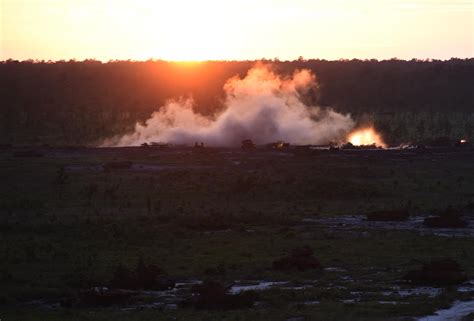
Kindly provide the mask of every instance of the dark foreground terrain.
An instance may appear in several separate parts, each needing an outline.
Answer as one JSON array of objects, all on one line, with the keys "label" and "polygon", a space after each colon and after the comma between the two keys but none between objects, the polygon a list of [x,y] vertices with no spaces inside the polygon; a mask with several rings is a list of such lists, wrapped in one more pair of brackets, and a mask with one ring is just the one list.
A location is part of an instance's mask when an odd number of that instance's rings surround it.
[{"label": "dark foreground terrain", "polygon": [[471,320],[474,304],[474,153],[470,148],[425,149],[417,150],[287,151],[261,150],[246,152],[236,149],[162,149],[155,147],[102,149],[86,148],[8,148],[0,151],[1,192],[0,197],[0,319],[7,320],[415,320],[444,308],[439,317],[420,320],[462,320]]}]

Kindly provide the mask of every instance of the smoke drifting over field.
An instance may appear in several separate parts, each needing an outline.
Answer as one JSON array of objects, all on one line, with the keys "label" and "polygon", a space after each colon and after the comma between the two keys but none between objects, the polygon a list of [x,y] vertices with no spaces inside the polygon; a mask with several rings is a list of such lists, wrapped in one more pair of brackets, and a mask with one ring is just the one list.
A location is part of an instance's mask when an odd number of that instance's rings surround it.
[{"label": "smoke drifting over field", "polygon": [[206,117],[193,111],[194,101],[190,98],[170,101],[156,112],[143,124],[137,124],[133,133],[105,141],[103,146],[128,146],[139,145],[146,142],[167,142],[177,144],[193,144],[197,141],[213,146],[239,146],[242,139],[252,139],[255,143],[260,144],[281,140],[287,141],[293,144],[322,144],[332,141],[339,141],[345,138],[348,132],[354,127],[354,123],[350,116],[341,114],[329,109],[325,109],[315,106],[307,106],[302,100],[302,96],[310,89],[317,90],[316,77],[308,70],[297,71],[290,77],[283,77],[274,73],[269,65],[258,65],[248,71],[244,79],[235,77],[228,80],[224,87],[225,94],[224,109],[211,117]]}]

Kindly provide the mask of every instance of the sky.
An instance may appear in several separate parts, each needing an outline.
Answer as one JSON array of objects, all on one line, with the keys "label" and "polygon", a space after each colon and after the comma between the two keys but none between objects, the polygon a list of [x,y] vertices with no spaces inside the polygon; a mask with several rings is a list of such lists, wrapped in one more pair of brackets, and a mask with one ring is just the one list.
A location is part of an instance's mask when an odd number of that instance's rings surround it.
[{"label": "sky", "polygon": [[396,57],[402,59],[448,59],[452,57],[467,58],[474,56],[474,0],[249,0],[78,0],[0,0],[0,60],[13,59],[23,60],[30,59],[54,60],[69,59],[96,59],[104,61],[116,59],[214,60],[295,59],[299,57],[327,59],[388,59]]}]

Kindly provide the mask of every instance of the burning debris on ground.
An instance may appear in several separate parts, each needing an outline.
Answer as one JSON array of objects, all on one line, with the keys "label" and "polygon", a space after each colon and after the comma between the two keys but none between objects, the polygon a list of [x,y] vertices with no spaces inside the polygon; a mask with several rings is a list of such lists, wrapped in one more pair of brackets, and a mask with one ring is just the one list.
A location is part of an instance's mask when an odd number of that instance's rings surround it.
[{"label": "burning debris on ground", "polygon": [[270,143],[266,145],[267,148],[273,150],[282,150],[289,149],[290,147],[290,143],[282,141],[278,141],[276,142]]},{"label": "burning debris on ground", "polygon": [[340,146],[341,149],[352,150],[356,149],[359,150],[370,150],[379,149],[382,148],[376,145],[377,144],[359,145],[355,145],[350,142],[348,142]]},{"label": "burning debris on ground", "polygon": [[471,143],[469,142],[465,139],[460,139],[460,140],[456,142],[454,146],[457,147],[462,147],[464,148],[471,147]]}]

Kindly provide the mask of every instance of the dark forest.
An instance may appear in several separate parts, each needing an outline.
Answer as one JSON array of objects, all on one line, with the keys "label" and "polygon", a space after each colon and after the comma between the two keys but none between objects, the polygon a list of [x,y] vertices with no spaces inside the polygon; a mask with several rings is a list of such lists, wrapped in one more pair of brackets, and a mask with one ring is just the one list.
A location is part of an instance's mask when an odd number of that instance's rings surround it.
[{"label": "dark forest", "polygon": [[[197,63],[179,63],[157,60],[143,61],[112,61],[105,63],[96,60],[47,62],[43,61],[21,61],[9,60],[0,63],[1,137],[3,144],[95,144],[98,140],[131,131],[136,122],[144,121],[169,99],[192,96],[196,103],[196,109],[203,114],[211,114],[222,107],[223,86],[228,79],[237,75],[243,77],[256,61],[213,61]],[[274,69],[281,74],[291,74],[294,70],[306,68],[314,72],[318,78],[319,90],[310,92],[307,101],[312,104],[331,107],[340,112],[349,113],[359,122],[371,122],[381,131],[388,143],[395,144],[410,141],[436,139],[442,137],[457,139],[461,137],[472,138],[474,134],[474,89],[474,59],[453,59],[447,61],[433,60],[342,60],[336,61],[299,59],[295,61],[263,60],[263,63],[271,63]]]}]

